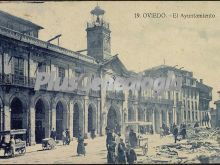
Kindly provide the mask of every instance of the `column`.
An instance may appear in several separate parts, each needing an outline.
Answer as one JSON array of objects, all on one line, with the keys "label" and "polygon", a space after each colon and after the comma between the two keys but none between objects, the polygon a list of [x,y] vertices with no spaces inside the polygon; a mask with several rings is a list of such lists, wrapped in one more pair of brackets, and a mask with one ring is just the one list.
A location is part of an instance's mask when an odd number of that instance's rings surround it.
[{"label": "column", "polygon": [[88,136],[88,96],[85,96],[84,101],[84,137],[87,138]]},{"label": "column", "polygon": [[173,109],[173,121],[176,125],[177,123],[176,110],[176,107],[174,105],[172,111]]},{"label": "column", "polygon": [[46,109],[45,114],[45,124],[46,122],[45,127],[45,138],[49,138],[50,136],[50,109]]},{"label": "column", "polygon": [[73,105],[73,101],[70,101],[69,112],[69,126],[70,136],[72,139],[73,135],[73,107],[74,109]]},{"label": "column", "polygon": [[30,141],[30,145],[35,145],[36,144],[35,135],[35,109],[32,105],[30,108],[30,114],[29,112],[30,116],[30,136],[29,134]]},{"label": "column", "polygon": [[165,111],[166,115],[166,123],[165,123],[169,128],[169,123],[170,125],[169,120],[169,110],[167,110]]},{"label": "column", "polygon": [[52,129],[53,127],[56,131],[56,109],[53,105],[51,111],[51,113],[52,116],[51,117],[52,122],[51,120],[52,125]]},{"label": "column", "polygon": [[100,132],[101,125],[100,116],[100,99],[98,99],[98,101],[96,113],[96,131],[97,135],[101,135]]},{"label": "column", "polygon": [[[101,135],[105,135],[105,129],[107,125],[107,122],[105,122],[105,120],[108,121],[105,119],[107,117],[107,113],[106,115],[103,114],[107,112],[105,108],[107,107],[105,107],[106,97],[106,89],[104,88],[104,84],[101,83],[101,91],[100,106],[100,119],[101,123],[100,128],[100,133]],[[104,77],[104,73],[101,73],[104,71],[101,71],[100,75],[101,81],[104,80],[105,76]]]},{"label": "column", "polygon": [[5,105],[4,108],[4,113],[5,111],[4,115],[5,121],[4,119],[5,124],[4,122],[4,128],[5,126],[4,130],[10,130],[11,128],[11,110],[9,106],[7,105]]},{"label": "column", "polygon": [[153,132],[155,133],[155,126],[156,128],[155,121],[155,111],[154,110],[150,111],[152,112],[151,119],[152,124],[153,128]]},{"label": "column", "polygon": [[[0,107],[0,131],[3,131],[3,107]],[[1,106],[1,105],[0,104],[0,106]]]}]

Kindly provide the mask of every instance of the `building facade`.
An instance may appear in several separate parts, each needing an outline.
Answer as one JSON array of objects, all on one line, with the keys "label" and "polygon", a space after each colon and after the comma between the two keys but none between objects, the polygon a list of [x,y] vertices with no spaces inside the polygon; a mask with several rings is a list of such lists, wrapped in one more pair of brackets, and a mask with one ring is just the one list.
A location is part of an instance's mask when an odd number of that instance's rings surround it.
[{"label": "building facade", "polygon": [[214,119],[214,123],[215,125],[213,126],[218,127],[220,127],[220,90],[219,92],[218,90],[219,98],[216,102],[215,100],[215,103],[216,107],[215,112],[213,116],[214,116],[213,121]]},{"label": "building facade", "polygon": [[[183,77],[183,84],[180,91],[169,91],[158,97],[153,96],[154,90],[143,91],[139,88],[132,88],[132,90],[124,91],[109,90],[107,85],[100,84],[99,90],[91,90],[87,91],[82,88],[76,89],[72,91],[59,91],[47,88],[48,85],[41,86],[40,90],[34,90],[37,75],[42,72],[51,73],[55,73],[55,77],[61,78],[61,83],[66,78],[79,77],[83,74],[87,74],[98,77],[102,80],[106,79],[114,81],[119,77],[123,79],[136,78],[141,74],[129,71],[120,60],[117,55],[111,56],[111,33],[109,24],[103,20],[104,11],[98,5],[90,13],[96,18],[87,24],[87,56],[38,39],[38,32],[42,27],[26,20],[16,17],[4,12],[0,12],[0,65],[0,130],[19,129],[27,129],[27,139],[30,144],[40,143],[43,138],[50,136],[50,133],[53,128],[57,131],[57,138],[61,140],[62,131],[67,128],[70,130],[71,137],[77,137],[79,131],[83,132],[85,136],[89,136],[89,133],[94,129],[97,135],[104,135],[106,127],[113,129],[117,127],[123,131],[126,127],[125,123],[136,121],[149,122],[153,125],[153,129],[158,133],[162,123],[168,124],[173,123],[179,124],[184,121],[189,123],[201,120],[200,110],[201,92],[198,87],[199,82],[194,78],[191,72],[164,65],[146,70],[142,74],[144,76],[158,77],[167,75],[169,71],[173,71],[177,77],[179,76]],[[85,86],[90,79],[84,79],[80,82],[81,86]],[[210,99],[205,104],[202,110],[206,110]],[[211,88],[207,88],[210,96]]]}]

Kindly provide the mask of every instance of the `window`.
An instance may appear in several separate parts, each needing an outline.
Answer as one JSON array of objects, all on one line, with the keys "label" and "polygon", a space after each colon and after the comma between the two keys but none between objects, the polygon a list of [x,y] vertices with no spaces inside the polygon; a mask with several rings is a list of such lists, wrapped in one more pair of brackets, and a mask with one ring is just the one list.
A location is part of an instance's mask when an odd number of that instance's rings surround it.
[{"label": "window", "polygon": [[170,101],[170,91],[168,91],[168,98]]},{"label": "window", "polygon": [[60,79],[60,83],[62,83],[65,76],[65,68],[59,67],[58,70],[58,77],[62,78]]},{"label": "window", "polygon": [[190,115],[190,111],[188,111],[188,117],[189,121],[191,117]]},{"label": "window", "polygon": [[179,101],[179,97],[178,93],[176,93],[176,97],[177,103]]},{"label": "window", "polygon": [[190,109],[190,101],[188,101],[188,109]]},{"label": "window", "polygon": [[194,105],[193,101],[191,102],[192,110],[194,109]]},{"label": "window", "polygon": [[185,109],[185,100],[183,100],[183,105]]},{"label": "window", "polygon": [[46,72],[46,64],[42,63],[38,63],[38,72]]},{"label": "window", "polygon": [[183,97],[185,97],[185,89],[183,89]]},{"label": "window", "polygon": [[195,104],[195,110],[198,110],[197,103],[196,101]]},{"label": "window", "polygon": [[23,84],[24,82],[24,59],[20,58],[14,57],[14,82],[19,84]]},{"label": "window", "polygon": [[59,76],[62,80],[65,76],[65,69],[61,67],[59,67],[58,70],[58,78]]},{"label": "window", "polygon": [[186,111],[184,111],[184,118],[186,121]]}]

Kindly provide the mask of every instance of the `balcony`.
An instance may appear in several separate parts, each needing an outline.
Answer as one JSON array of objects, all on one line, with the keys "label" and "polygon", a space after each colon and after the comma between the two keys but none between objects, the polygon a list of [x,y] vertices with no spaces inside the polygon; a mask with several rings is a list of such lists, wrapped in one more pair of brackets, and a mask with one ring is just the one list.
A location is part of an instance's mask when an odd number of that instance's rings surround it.
[{"label": "balcony", "polygon": [[116,92],[111,91],[107,91],[106,96],[107,99],[121,100],[124,100],[125,98],[124,93],[122,92],[118,92],[114,91]]},{"label": "balcony", "polygon": [[18,40],[26,43],[50,50],[56,52],[72,57],[85,61],[92,63],[96,63],[94,59],[94,58],[87,56],[81,54],[64,48],[58,46],[38,39],[39,38],[32,37],[21,33],[7,28],[2,26],[0,26],[0,35],[1,35]]},{"label": "balcony", "polygon": [[149,97],[140,97],[140,102],[147,103],[163,104],[173,105],[174,103],[174,101],[173,100],[165,99],[161,99]]}]

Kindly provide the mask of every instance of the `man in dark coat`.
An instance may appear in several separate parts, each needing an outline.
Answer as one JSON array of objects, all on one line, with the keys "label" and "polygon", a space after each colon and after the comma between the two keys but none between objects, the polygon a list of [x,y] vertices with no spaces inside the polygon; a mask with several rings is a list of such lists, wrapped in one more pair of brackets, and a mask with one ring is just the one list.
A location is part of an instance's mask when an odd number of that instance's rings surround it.
[{"label": "man in dark coat", "polygon": [[127,163],[130,164],[134,164],[135,162],[136,160],[137,162],[137,157],[136,153],[133,148],[128,147],[126,153]]},{"label": "man in dark coat", "polygon": [[177,139],[178,133],[178,129],[176,125],[174,125],[173,136],[174,134],[175,144]]},{"label": "man in dark coat", "polygon": [[54,139],[55,141],[56,139],[56,130],[55,132],[54,127],[51,132],[50,137]]},{"label": "man in dark coat", "polygon": [[108,145],[112,142],[114,138],[113,137],[113,133],[112,132],[108,132],[107,134],[106,143],[106,147],[108,150]]},{"label": "man in dark coat", "polygon": [[132,130],[134,129],[131,129],[129,135],[129,142],[132,148],[135,148],[137,145],[137,138],[136,133]]},{"label": "man in dark coat", "polygon": [[126,148],[124,143],[122,138],[121,140],[120,138],[120,143],[118,145],[118,163],[121,164],[126,164],[126,154],[125,156],[126,153],[125,152]]},{"label": "man in dark coat", "polygon": [[111,141],[108,146],[107,151],[108,149],[107,158],[107,162],[110,164],[116,164],[116,157],[115,152],[116,142],[115,141]]}]

